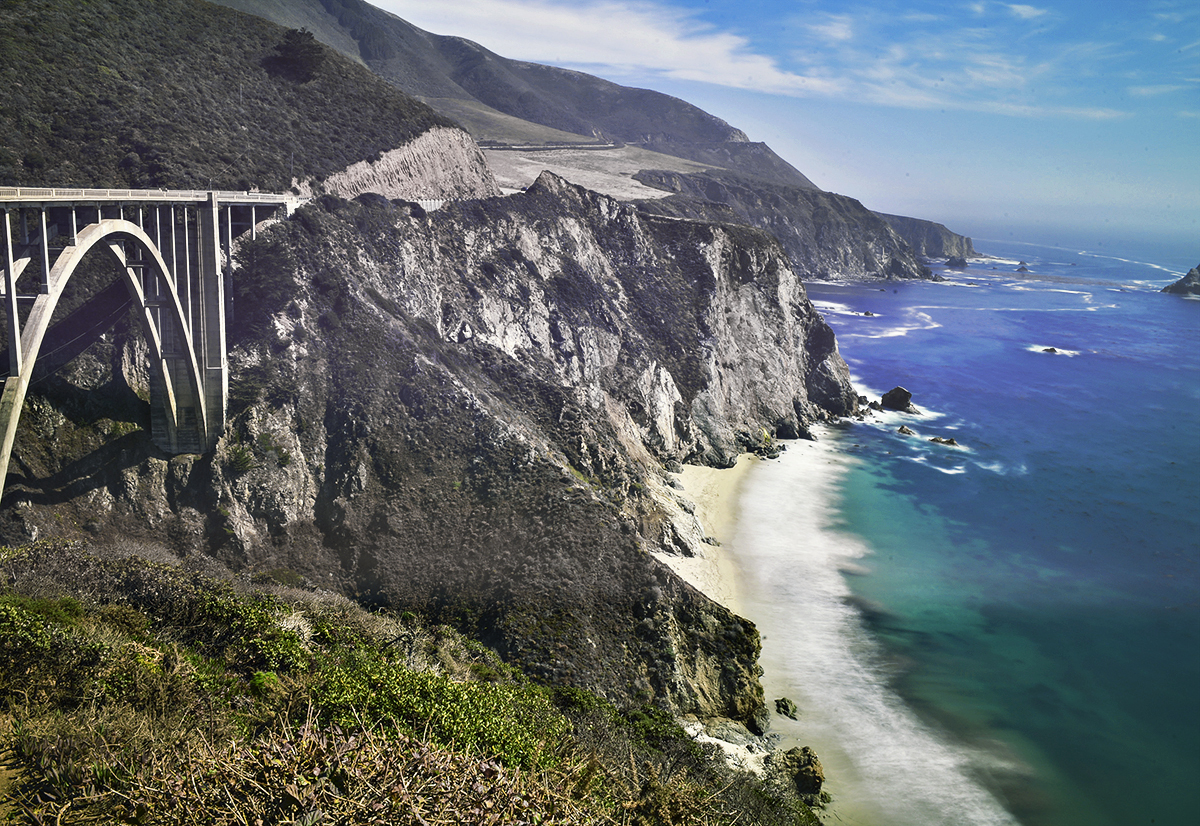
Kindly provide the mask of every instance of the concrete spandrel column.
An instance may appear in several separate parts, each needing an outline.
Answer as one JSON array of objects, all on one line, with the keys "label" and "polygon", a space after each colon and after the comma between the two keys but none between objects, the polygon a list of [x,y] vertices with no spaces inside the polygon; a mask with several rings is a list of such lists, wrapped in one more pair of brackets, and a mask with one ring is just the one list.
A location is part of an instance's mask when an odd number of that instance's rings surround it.
[{"label": "concrete spandrel column", "polygon": [[209,193],[208,201],[200,207],[199,274],[198,316],[202,323],[193,333],[205,393],[207,420],[206,434],[209,448],[214,447],[217,439],[223,433],[228,395],[228,374],[226,348],[224,281],[222,269],[219,210],[216,193]]}]

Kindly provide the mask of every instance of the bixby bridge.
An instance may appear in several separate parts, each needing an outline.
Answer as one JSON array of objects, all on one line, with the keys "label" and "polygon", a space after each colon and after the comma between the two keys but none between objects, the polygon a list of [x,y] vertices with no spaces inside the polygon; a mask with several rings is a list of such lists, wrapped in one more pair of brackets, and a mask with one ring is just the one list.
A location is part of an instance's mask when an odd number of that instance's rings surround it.
[{"label": "bixby bridge", "polygon": [[[138,313],[150,355],[151,436],[156,445],[168,453],[201,453],[212,449],[224,430],[228,395],[228,368],[226,346],[226,302],[233,240],[283,209],[290,212],[297,202],[292,196],[254,192],[14,188],[0,187],[4,278],[0,286],[7,324],[8,374],[0,401],[0,427],[4,428],[0,452],[0,486],[5,479],[23,405],[39,358],[67,357],[118,320],[132,301]],[[109,255],[119,267],[128,298],[93,300],[51,328],[55,309],[77,267],[94,247]],[[40,353],[49,340],[52,351]]]}]

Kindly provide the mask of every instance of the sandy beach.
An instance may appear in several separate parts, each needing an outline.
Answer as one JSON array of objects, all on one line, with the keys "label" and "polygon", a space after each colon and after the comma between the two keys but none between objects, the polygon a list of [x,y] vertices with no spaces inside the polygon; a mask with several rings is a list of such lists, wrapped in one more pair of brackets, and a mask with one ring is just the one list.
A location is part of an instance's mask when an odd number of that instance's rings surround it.
[{"label": "sandy beach", "polygon": [[694,514],[706,536],[721,544],[704,544],[703,556],[685,557],[661,555],[660,559],[667,564],[684,579],[703,593],[738,614],[743,616],[744,600],[741,570],[731,549],[736,529],[741,488],[746,478],[760,461],[756,455],[747,453],[740,455],[734,467],[723,469],[694,465],[685,465],[682,472],[674,475],[682,486],[682,494],[696,504]]},{"label": "sandy beach", "polygon": [[[739,548],[739,521],[746,509],[741,497],[760,480],[765,483],[781,474],[780,460],[763,460],[747,453],[729,470],[687,465],[676,477],[683,489],[682,493],[696,504],[694,515],[707,534],[722,544],[704,546],[704,555],[690,558],[664,555],[659,557],[699,590],[742,616],[754,621],[763,635],[763,682],[769,707],[777,696],[786,696],[797,702],[801,709],[799,722],[772,713],[771,732],[777,739],[774,748],[808,745],[818,750],[827,774],[826,788],[835,799],[820,813],[824,822],[863,826],[879,823],[878,812],[862,800],[861,778],[839,743],[835,724],[826,710],[814,707],[804,685],[795,684],[788,661],[791,652],[786,642],[794,632],[790,617],[772,602],[761,578],[763,572],[742,567],[756,559],[752,548]],[[810,485],[804,506],[788,515],[800,547],[829,541],[825,535],[828,493],[843,473],[847,457],[838,450],[834,439],[790,443],[786,460]]]}]

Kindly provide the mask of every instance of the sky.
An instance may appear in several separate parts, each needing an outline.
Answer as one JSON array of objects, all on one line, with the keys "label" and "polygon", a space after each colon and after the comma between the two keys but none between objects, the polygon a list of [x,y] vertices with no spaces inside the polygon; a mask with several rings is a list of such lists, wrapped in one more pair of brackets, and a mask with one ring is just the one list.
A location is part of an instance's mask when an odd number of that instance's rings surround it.
[{"label": "sky", "polygon": [[1155,246],[1200,262],[1200,4],[1193,0],[1056,0],[1026,4],[977,0],[834,2],[827,0],[437,0],[370,0],[425,30],[468,38],[503,56],[581,70],[622,84],[652,89],[688,100],[768,145],[822,188],[856,198],[872,209],[935,220],[972,237],[1038,242],[1071,247],[1151,252]]}]

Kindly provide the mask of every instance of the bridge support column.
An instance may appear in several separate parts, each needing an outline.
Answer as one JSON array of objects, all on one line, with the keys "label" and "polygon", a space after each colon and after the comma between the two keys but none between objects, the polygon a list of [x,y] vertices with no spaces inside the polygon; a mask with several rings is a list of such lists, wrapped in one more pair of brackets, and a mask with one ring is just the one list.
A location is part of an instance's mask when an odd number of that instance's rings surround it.
[{"label": "bridge support column", "polygon": [[198,359],[205,397],[207,420],[205,430],[208,440],[205,450],[215,447],[217,439],[223,434],[228,398],[228,365],[226,352],[224,276],[220,234],[220,215],[215,193],[210,193],[208,201],[200,208],[199,271],[199,295],[194,299],[197,312],[193,314],[194,323],[199,322],[199,330],[192,330],[197,342]]}]

